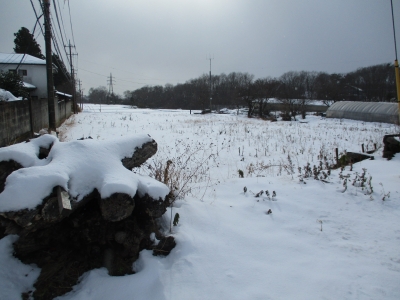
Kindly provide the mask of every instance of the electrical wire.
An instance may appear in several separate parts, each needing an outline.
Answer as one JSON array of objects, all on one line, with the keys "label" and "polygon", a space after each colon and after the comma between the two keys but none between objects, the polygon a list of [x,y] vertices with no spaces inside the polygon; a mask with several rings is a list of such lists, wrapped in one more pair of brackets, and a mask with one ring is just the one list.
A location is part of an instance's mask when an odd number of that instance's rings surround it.
[{"label": "electrical wire", "polygon": [[[66,57],[67,57],[67,52],[65,51],[65,47],[66,43],[64,41],[63,34],[61,28],[59,17],[56,4],[55,1],[56,0],[53,0],[53,4],[56,17],[59,31],[62,43]],[[64,31],[65,33],[65,30]]]},{"label": "electrical wire", "polygon": [[70,19],[71,31],[73,43],[75,45],[74,35],[73,30],[72,21],[70,7],[69,1],[67,1],[68,3],[69,17]]},{"label": "electrical wire", "polygon": [[[34,5],[32,1],[33,0],[30,0],[31,4],[35,14],[36,18],[36,22],[39,22],[39,18],[40,20],[41,16],[43,16],[43,14],[39,17],[38,16]],[[44,37],[44,31],[41,24],[39,23],[39,25],[41,29],[41,31]],[[36,27],[36,23],[35,25],[34,29]]]},{"label": "electrical wire", "polygon": [[57,6],[59,11],[61,20],[62,26],[64,32],[64,36],[67,37],[66,31],[65,30],[65,26],[63,20],[63,16],[60,9],[59,1],[57,0],[58,4],[58,6]]},{"label": "electrical wire", "polygon": [[[142,75],[128,71],[115,68],[116,67],[113,67],[98,63],[82,59],[84,61],[94,64],[110,68],[115,70],[120,71],[131,74],[138,76],[142,76],[144,75]],[[147,79],[142,79],[145,80],[149,80],[164,81],[164,80],[151,77],[147,76],[145,76],[143,77],[147,77]]]}]

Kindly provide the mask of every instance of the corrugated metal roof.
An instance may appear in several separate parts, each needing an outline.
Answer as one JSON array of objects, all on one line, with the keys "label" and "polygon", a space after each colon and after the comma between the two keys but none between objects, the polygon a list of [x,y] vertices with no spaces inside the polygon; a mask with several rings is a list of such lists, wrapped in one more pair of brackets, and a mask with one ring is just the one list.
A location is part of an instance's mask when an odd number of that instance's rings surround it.
[{"label": "corrugated metal roof", "polygon": [[374,102],[365,102],[345,101],[341,101],[335,103],[329,107],[327,111],[326,116],[330,118],[341,118],[373,122],[395,123],[399,123],[398,111],[398,103]]},{"label": "corrugated metal roof", "polygon": [[37,65],[37,64],[41,65],[45,65],[46,61],[30,55],[26,53],[24,58],[24,54],[20,54],[12,53],[11,54],[7,53],[0,53],[0,64],[19,64],[22,59],[22,64],[33,64]]}]

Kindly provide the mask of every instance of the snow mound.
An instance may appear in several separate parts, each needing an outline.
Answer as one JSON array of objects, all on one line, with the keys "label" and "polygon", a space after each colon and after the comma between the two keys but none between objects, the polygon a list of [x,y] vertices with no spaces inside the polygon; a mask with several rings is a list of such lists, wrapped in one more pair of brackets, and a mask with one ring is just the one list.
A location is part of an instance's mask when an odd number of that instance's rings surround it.
[{"label": "snow mound", "polygon": [[[133,197],[137,193],[141,196],[147,194],[154,199],[164,198],[169,192],[168,187],[161,183],[149,177],[136,174],[124,167],[121,160],[126,157],[132,157],[136,148],[140,148],[146,143],[154,141],[150,136],[143,134],[138,134],[133,136],[128,136],[105,141],[98,141],[89,139],[67,142],[59,142],[57,138],[50,135],[44,135],[29,142],[14,145],[0,149],[0,161],[13,160],[21,164],[24,168],[15,171],[7,178],[4,191],[0,195],[0,212],[26,209],[32,209],[41,204],[43,199],[52,193],[53,187],[60,186],[64,189],[77,201],[81,200],[96,188],[103,199],[109,197],[115,193],[124,193]],[[53,145],[47,158],[40,160],[38,156],[40,147],[48,148],[52,143]]]},{"label": "snow mound", "polygon": [[20,99],[16,97],[10,92],[3,89],[0,89],[0,101],[15,101],[20,100]]}]

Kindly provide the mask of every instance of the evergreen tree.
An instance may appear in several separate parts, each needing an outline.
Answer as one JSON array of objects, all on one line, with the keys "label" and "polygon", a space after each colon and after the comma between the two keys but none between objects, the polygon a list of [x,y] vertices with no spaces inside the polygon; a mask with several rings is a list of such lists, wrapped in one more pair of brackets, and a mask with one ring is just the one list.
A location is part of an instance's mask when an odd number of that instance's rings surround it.
[{"label": "evergreen tree", "polygon": [[15,53],[25,53],[41,59],[45,58],[41,51],[40,46],[36,41],[33,34],[31,34],[29,30],[25,27],[21,27],[21,29],[16,33],[14,33],[15,38],[14,41],[15,46],[14,49]]}]

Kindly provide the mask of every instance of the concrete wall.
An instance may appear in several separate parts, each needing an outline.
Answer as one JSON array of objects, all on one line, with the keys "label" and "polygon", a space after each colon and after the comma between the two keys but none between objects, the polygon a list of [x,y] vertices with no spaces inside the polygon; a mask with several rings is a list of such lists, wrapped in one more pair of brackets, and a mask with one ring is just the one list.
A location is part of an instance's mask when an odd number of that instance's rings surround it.
[{"label": "concrete wall", "polygon": [[10,145],[14,143],[24,139],[28,137],[30,132],[30,127],[29,110],[28,101],[15,101],[13,102],[0,102],[0,146]]},{"label": "concrete wall", "polygon": [[34,132],[38,132],[43,128],[48,128],[49,123],[48,120],[48,103],[47,99],[34,99],[36,100],[32,100],[32,105],[33,119],[32,117],[33,125],[33,130]]},{"label": "concrete wall", "polygon": [[72,113],[72,101],[68,101],[63,100],[59,101],[58,102],[58,108],[56,105],[56,125],[57,127],[61,125]]},{"label": "concrete wall", "polygon": [[[0,102],[0,147],[2,147],[22,141],[30,137],[31,129],[30,121],[29,104],[27,100],[24,101]],[[43,128],[48,128],[48,104],[47,99],[33,99],[32,104],[33,131],[36,132]],[[56,125],[59,126],[71,115],[72,105],[72,101],[61,101],[56,104]]]}]

